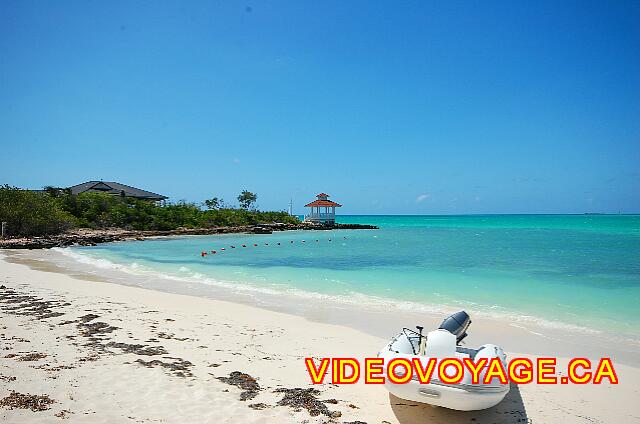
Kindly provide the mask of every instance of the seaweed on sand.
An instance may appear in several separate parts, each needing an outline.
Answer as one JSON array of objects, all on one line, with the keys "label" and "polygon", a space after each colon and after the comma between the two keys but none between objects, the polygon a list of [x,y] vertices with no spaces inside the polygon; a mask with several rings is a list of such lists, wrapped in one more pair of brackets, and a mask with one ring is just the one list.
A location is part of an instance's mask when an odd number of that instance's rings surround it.
[{"label": "seaweed on sand", "polygon": [[49,409],[49,405],[56,402],[54,400],[49,398],[48,395],[39,395],[23,394],[13,391],[9,395],[2,399],[0,399],[0,406],[12,409],[16,408],[23,409],[29,409],[34,412],[43,411]]},{"label": "seaweed on sand", "polygon": [[252,399],[258,394],[261,389],[256,379],[250,375],[239,371],[235,371],[230,373],[229,377],[215,377],[219,380],[225,383],[236,386],[244,390],[240,395],[240,400],[244,401]]},{"label": "seaweed on sand", "polygon": [[194,365],[189,361],[185,360],[181,358],[163,357],[165,359],[170,359],[172,362],[166,362],[158,360],[145,361],[141,359],[137,359],[135,362],[149,368],[157,367],[161,367],[171,374],[175,376],[182,377],[192,377],[193,375],[189,369]]},{"label": "seaweed on sand", "polygon": [[306,409],[312,417],[313,416],[324,415],[333,418],[337,418],[341,416],[340,411],[330,411],[324,402],[316,398],[321,392],[314,388],[309,388],[305,389],[301,388],[279,388],[274,391],[277,393],[284,393],[284,397],[276,404],[280,406],[288,406],[292,408],[296,411]]}]

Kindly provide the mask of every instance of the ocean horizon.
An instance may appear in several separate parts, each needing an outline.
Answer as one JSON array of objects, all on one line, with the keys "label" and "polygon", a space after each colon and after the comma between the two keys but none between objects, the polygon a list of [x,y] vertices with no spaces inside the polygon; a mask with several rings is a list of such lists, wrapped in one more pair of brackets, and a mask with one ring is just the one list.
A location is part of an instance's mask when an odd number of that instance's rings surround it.
[{"label": "ocean horizon", "polygon": [[[338,215],[338,222],[377,224],[380,230],[340,230],[277,232],[269,235],[235,234],[163,238],[60,249],[71,259],[103,269],[112,268],[149,278],[154,276],[168,279],[177,286],[195,293],[202,287],[213,286],[232,292],[250,293],[260,301],[261,294],[294,296],[301,299],[367,307],[378,310],[441,313],[464,308],[477,316],[508,320],[514,323],[579,332],[611,332],[636,344],[640,341],[640,262],[640,215],[590,215]],[[201,251],[210,252],[202,258]]]}]

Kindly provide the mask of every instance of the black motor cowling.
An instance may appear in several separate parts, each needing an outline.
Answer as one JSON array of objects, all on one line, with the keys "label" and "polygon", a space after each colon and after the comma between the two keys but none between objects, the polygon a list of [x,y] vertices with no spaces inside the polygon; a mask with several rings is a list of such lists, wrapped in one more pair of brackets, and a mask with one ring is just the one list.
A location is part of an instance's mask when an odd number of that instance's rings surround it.
[{"label": "black motor cowling", "polygon": [[466,331],[471,323],[470,316],[464,311],[460,311],[451,315],[444,320],[438,329],[443,329],[448,331],[456,336],[457,343],[460,343],[467,335]]}]

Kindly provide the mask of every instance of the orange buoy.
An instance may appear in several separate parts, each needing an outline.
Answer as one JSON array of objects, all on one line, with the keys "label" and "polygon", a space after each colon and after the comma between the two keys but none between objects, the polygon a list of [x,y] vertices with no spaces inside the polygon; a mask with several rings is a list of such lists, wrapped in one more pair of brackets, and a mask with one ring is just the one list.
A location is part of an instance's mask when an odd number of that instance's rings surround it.
[{"label": "orange buoy", "polygon": [[259,245],[254,243],[253,246],[256,247]]},{"label": "orange buoy", "polygon": [[207,252],[206,251],[202,251],[201,253],[201,257],[205,257],[207,254]]}]

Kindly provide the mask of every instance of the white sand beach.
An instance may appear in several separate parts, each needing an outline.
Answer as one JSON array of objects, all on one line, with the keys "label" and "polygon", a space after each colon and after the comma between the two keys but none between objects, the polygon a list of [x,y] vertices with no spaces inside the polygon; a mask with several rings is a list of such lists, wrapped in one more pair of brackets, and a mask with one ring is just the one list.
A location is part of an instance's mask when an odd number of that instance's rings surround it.
[{"label": "white sand beach", "polygon": [[[349,327],[313,322],[301,317],[230,302],[149,290],[63,274],[55,266],[34,268],[0,259],[0,394],[0,421],[8,423],[58,422],[97,423],[289,423],[481,423],[623,423],[640,422],[640,368],[615,362],[619,385],[530,385],[514,386],[506,399],[494,408],[476,412],[459,412],[405,401],[390,396],[383,387],[363,384],[337,386],[330,384],[312,386],[306,371],[303,358],[333,356],[362,358],[374,356],[386,340]],[[296,393],[295,388],[318,390],[305,396],[307,408],[285,405]],[[235,370],[250,375],[239,378],[242,388],[219,379],[230,376]],[[31,401],[13,393],[47,396]],[[532,356],[509,351],[509,356]],[[490,332],[479,323],[478,331]],[[26,405],[36,410],[16,407]]]}]

